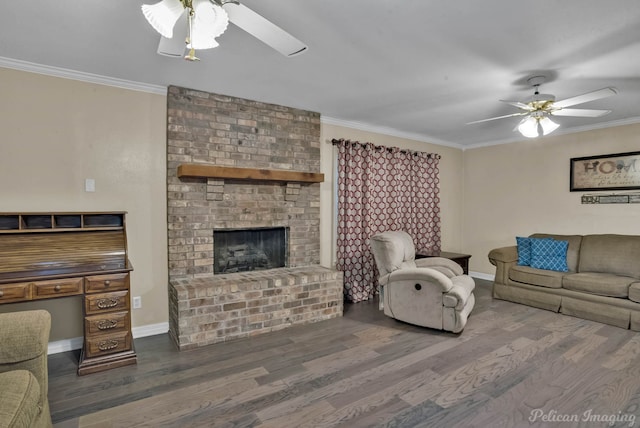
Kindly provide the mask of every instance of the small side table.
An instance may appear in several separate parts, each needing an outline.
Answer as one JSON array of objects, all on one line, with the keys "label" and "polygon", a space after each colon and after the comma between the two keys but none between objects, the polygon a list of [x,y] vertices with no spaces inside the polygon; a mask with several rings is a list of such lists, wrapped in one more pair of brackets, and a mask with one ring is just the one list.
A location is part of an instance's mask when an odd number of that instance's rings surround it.
[{"label": "small side table", "polygon": [[424,254],[416,254],[416,259],[424,258],[437,257],[441,257],[449,259],[459,264],[463,269],[464,274],[468,274],[469,260],[472,255],[466,254],[457,253],[442,251],[438,254],[432,254],[428,255]]}]

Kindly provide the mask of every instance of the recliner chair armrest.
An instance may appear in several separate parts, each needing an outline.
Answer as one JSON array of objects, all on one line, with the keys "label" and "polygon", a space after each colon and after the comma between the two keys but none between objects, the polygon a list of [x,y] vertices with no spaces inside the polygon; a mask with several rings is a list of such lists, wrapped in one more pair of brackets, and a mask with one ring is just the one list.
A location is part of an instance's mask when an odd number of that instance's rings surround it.
[{"label": "recliner chair armrest", "polygon": [[472,278],[466,275],[462,275],[453,279],[453,286],[443,297],[443,306],[460,310],[465,306],[470,296],[475,288],[475,283]]},{"label": "recliner chair armrest", "polygon": [[428,268],[406,268],[397,270],[389,274],[387,284],[392,286],[392,283],[398,281],[426,281],[432,284],[438,285],[443,293],[444,293],[450,290],[453,286],[452,280],[444,274],[434,269]]},{"label": "recliner chair armrest", "polygon": [[461,266],[457,263],[449,259],[441,257],[427,257],[429,258],[416,259],[415,262],[416,266],[420,268],[431,268],[437,270],[445,275],[449,278],[455,277],[463,274],[464,272]]}]

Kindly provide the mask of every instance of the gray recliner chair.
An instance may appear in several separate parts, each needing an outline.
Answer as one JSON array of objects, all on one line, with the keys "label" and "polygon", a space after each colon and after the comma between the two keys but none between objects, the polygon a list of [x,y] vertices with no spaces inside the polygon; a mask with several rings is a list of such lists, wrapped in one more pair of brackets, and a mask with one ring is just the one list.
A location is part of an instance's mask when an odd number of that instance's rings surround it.
[{"label": "gray recliner chair", "polygon": [[456,263],[446,258],[434,257],[415,260],[415,248],[411,236],[402,231],[388,231],[371,237],[371,246],[378,270],[381,299],[381,308],[387,316],[412,324],[458,333],[464,329],[467,319],[475,304],[473,292],[476,284],[471,277],[463,274],[462,268]]}]

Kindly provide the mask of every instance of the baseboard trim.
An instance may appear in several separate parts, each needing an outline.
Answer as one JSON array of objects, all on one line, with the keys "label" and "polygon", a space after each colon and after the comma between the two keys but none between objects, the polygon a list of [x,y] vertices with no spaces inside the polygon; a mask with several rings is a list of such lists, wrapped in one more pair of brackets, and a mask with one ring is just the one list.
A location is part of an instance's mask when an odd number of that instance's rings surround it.
[{"label": "baseboard trim", "polygon": [[61,340],[53,342],[49,342],[48,347],[48,355],[71,351],[82,348],[83,341],[83,337],[76,337],[74,338]]},{"label": "baseboard trim", "polygon": [[[71,351],[82,348],[83,342],[83,337],[74,337],[76,338],[65,339],[57,341],[51,342],[48,345],[48,355]],[[155,324],[132,328],[133,339],[139,338],[167,333],[169,329],[169,324],[167,322]]]},{"label": "baseboard trim", "polygon": [[132,328],[133,339],[139,338],[167,333],[169,330],[169,322],[165,322],[161,323]]}]

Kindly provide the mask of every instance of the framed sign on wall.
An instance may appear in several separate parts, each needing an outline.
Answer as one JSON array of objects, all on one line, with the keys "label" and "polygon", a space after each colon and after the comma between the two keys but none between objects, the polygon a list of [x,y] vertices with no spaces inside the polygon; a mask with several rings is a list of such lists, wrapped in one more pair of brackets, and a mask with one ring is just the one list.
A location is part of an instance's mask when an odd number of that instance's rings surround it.
[{"label": "framed sign on wall", "polygon": [[640,189],[640,152],[621,153],[575,158],[570,158],[570,191],[581,191],[636,190]]}]

